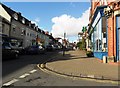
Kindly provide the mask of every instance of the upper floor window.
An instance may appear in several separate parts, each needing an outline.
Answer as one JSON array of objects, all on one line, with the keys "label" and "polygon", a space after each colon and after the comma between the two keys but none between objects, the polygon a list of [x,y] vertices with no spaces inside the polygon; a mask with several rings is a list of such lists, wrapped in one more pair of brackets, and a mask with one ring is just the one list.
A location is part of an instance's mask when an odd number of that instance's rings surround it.
[{"label": "upper floor window", "polygon": [[24,25],[25,23],[25,19],[23,17],[22,22]]},{"label": "upper floor window", "polygon": [[14,19],[18,20],[18,15],[16,14],[14,14]]},{"label": "upper floor window", "polygon": [[25,30],[22,30],[21,35],[21,36],[25,35]]},{"label": "upper floor window", "polygon": [[27,33],[27,36],[29,36],[29,33]]},{"label": "upper floor window", "polygon": [[31,23],[29,21],[29,27],[31,27]]},{"label": "upper floor window", "polygon": [[2,33],[4,33],[5,27],[4,23],[3,25],[2,23]]},{"label": "upper floor window", "polygon": [[15,27],[13,27],[13,33],[15,33]]}]

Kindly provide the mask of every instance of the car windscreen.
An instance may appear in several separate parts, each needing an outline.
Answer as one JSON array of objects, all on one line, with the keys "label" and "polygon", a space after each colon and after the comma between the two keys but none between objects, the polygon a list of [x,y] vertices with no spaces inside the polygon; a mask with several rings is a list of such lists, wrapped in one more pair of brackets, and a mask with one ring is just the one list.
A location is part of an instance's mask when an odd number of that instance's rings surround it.
[{"label": "car windscreen", "polygon": [[5,46],[10,47],[10,44],[7,42],[3,42],[2,46]]}]

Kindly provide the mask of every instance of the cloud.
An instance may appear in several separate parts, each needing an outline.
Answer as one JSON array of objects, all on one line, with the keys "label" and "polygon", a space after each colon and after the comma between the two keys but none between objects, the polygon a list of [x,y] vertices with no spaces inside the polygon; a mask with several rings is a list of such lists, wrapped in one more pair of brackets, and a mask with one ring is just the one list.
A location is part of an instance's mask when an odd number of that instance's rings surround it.
[{"label": "cloud", "polygon": [[41,19],[37,18],[36,17],[35,22],[39,23],[41,21],[39,20]]},{"label": "cloud", "polygon": [[82,16],[78,18],[73,17],[70,15],[64,14],[58,17],[56,17],[52,18],[52,22],[54,23],[52,27],[51,33],[52,33],[54,37],[63,37],[64,32],[66,32],[66,33],[68,37],[71,36],[77,36],[79,31],[80,33],[81,31],[83,26],[87,26],[89,22],[89,12],[90,8],[87,9],[89,10],[86,10],[83,14],[82,12]]}]

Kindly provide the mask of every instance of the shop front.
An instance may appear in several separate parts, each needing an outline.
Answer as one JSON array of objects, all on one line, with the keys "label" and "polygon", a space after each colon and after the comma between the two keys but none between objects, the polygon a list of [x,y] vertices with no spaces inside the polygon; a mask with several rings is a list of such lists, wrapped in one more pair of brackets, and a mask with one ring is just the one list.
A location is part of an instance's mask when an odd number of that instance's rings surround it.
[{"label": "shop front", "polygon": [[106,26],[107,22],[106,23],[107,20],[105,16],[104,18],[104,8],[107,6],[100,6],[98,7],[97,8],[94,14],[92,21],[90,25],[91,26],[89,31],[88,31],[90,36],[91,42],[92,50],[94,54],[94,57],[96,57],[102,60],[104,55],[105,56],[107,57],[108,56],[107,43],[107,24]]}]

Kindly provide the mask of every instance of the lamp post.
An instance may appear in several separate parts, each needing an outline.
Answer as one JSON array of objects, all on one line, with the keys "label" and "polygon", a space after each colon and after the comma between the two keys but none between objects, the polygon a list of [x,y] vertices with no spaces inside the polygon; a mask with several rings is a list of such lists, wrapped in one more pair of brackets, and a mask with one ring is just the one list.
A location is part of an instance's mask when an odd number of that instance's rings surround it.
[{"label": "lamp post", "polygon": [[66,44],[65,41],[66,33],[64,33],[64,37],[63,48],[63,57],[65,54],[65,48]]}]

